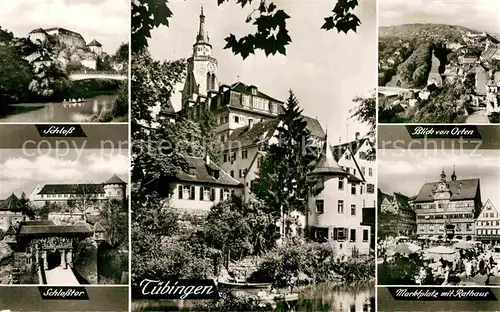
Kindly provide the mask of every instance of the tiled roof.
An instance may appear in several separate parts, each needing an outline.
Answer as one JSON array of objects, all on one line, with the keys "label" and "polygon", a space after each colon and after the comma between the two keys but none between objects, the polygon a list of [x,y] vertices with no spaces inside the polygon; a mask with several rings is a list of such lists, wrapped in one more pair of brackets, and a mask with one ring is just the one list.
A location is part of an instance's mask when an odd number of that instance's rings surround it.
[{"label": "tiled roof", "polygon": [[27,221],[22,221],[20,224],[20,226],[26,225],[30,226],[31,225],[37,226],[35,225],[54,225],[56,224],[52,221],[48,220],[25,220]]},{"label": "tiled roof", "polygon": [[498,46],[498,45],[491,44],[487,49],[482,52],[481,57],[487,60],[493,59],[492,58],[496,55],[498,59],[500,56],[500,49]]},{"label": "tiled roof", "polygon": [[[470,179],[451,181],[447,181],[450,190],[452,194],[450,199],[451,201],[462,200],[475,199],[477,193],[479,189],[479,179]],[[420,190],[414,202],[430,202],[434,201],[433,193],[439,184],[439,182],[431,182],[429,183],[425,183]]]},{"label": "tiled roof", "polygon": [[322,139],[324,138],[326,134],[321,125],[317,119],[302,115],[303,119],[307,122],[307,128],[310,132],[312,136],[318,137]]},{"label": "tiled roof", "polygon": [[[245,94],[252,95],[251,88],[256,86],[249,86],[241,82],[238,82],[231,85],[230,89],[233,91]],[[257,91],[255,95],[264,98],[268,100],[276,102],[283,103],[283,102],[272,97],[258,90]]]},{"label": "tiled roof", "polygon": [[335,158],[337,162],[344,153],[346,149],[350,149],[352,153],[352,155],[356,155],[357,152],[361,147],[368,139],[369,138],[364,138],[360,139],[345,143],[337,145],[332,146],[332,150]]},{"label": "tiled roof", "polygon": [[[221,185],[237,187],[242,187],[241,183],[233,178],[212,161],[208,165],[203,158],[199,157],[188,156],[184,156],[189,168],[189,172],[181,171],[178,173],[176,178],[181,181],[204,183],[214,185]],[[218,171],[218,178],[214,177],[214,173]]]},{"label": "tiled roof", "polygon": [[82,193],[91,194],[104,194],[105,192],[102,184],[46,184],[41,190],[38,194],[84,194]]},{"label": "tiled roof", "polygon": [[21,226],[19,231],[19,235],[27,235],[50,234],[92,234],[93,232],[89,225],[80,224],[78,225],[29,225]]},{"label": "tiled roof", "polygon": [[0,202],[0,211],[23,211],[24,209],[23,205],[22,204],[18,198],[13,194],[11,194],[8,198]]},{"label": "tiled roof", "polygon": [[394,200],[397,202],[399,209],[403,210],[412,211],[413,211],[408,202],[409,202],[410,198],[402,194],[395,192],[394,193]]},{"label": "tiled roof", "polygon": [[124,181],[115,174],[113,174],[113,176],[104,183],[109,184],[126,184],[126,182]]},{"label": "tiled roof", "polygon": [[313,175],[328,175],[347,176],[350,181],[354,181],[359,180],[356,176],[350,175],[343,169],[342,169],[334,158],[330,148],[326,139],[322,152],[322,154],[317,164],[311,173]]},{"label": "tiled roof", "polygon": [[[258,144],[269,141],[273,136],[280,122],[279,118],[275,118],[266,120],[252,124],[252,127],[246,126],[235,129],[228,138],[224,145],[224,150],[226,150]],[[318,120],[307,116],[302,115],[302,117],[307,124],[307,128],[313,137],[324,139],[325,133]]]},{"label": "tiled roof", "polygon": [[43,28],[38,28],[36,29],[35,29],[31,31],[30,32],[29,34],[39,33],[43,33],[46,34],[45,30],[41,29]]},{"label": "tiled roof", "polygon": [[57,30],[58,32],[71,35],[76,36],[82,39],[83,41],[83,37],[82,35],[78,33],[64,28],[58,27],[51,27],[53,28],[48,28],[44,30],[47,32],[54,30]]},{"label": "tiled roof", "polygon": [[87,46],[91,46],[102,47],[102,44],[101,44],[97,41],[95,39],[93,40],[88,44],[87,45]]},{"label": "tiled roof", "polygon": [[244,147],[265,142],[266,142],[273,137],[274,133],[280,122],[281,121],[277,118],[274,119],[266,120],[253,124],[251,128],[248,126],[241,127],[234,130],[228,138],[224,145],[225,145],[225,150],[239,146]]}]

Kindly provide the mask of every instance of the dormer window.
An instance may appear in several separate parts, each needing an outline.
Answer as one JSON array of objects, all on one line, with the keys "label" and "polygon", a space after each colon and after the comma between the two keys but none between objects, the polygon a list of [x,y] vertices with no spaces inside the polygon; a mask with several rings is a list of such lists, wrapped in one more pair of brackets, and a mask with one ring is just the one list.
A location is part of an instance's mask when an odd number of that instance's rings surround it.
[{"label": "dormer window", "polygon": [[220,175],[220,171],[218,170],[213,170],[212,175],[215,179],[219,179]]}]

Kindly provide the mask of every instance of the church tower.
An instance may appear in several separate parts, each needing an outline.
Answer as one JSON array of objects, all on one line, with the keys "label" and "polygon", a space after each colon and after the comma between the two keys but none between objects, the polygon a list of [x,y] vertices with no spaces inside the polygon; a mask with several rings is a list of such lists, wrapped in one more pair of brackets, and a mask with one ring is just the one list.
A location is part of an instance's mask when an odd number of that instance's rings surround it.
[{"label": "church tower", "polygon": [[192,56],[187,61],[187,76],[182,93],[182,109],[189,107],[189,102],[195,102],[198,96],[207,96],[208,92],[214,90],[218,90],[218,85],[217,70],[218,66],[217,61],[212,55],[212,46],[209,42],[208,34],[205,31],[205,16],[203,11],[203,7],[201,7],[201,13],[199,17],[199,28],[193,48]]}]

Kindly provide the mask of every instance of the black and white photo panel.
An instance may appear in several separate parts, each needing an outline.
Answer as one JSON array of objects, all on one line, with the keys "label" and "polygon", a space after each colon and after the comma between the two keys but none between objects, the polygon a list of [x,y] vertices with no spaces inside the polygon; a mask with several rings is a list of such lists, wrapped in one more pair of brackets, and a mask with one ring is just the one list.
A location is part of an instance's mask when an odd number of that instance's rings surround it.
[{"label": "black and white photo panel", "polygon": [[0,228],[2,235],[1,244],[0,283],[9,285],[28,284],[68,286],[106,284],[128,284],[129,243],[128,232],[128,183],[129,169],[128,146],[128,128],[126,124],[90,125],[52,125],[48,124],[30,125],[5,125],[0,125]]}]

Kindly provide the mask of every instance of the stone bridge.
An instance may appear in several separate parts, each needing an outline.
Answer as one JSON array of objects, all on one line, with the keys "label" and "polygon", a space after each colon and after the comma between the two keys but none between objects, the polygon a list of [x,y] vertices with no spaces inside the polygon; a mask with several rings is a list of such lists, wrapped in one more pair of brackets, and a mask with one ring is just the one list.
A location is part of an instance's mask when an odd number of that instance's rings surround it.
[{"label": "stone bridge", "polygon": [[74,72],[69,75],[69,79],[73,81],[85,80],[100,79],[122,80],[123,80],[127,79],[127,75],[118,73],[108,72]]}]

